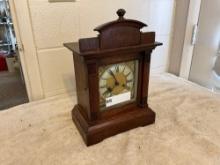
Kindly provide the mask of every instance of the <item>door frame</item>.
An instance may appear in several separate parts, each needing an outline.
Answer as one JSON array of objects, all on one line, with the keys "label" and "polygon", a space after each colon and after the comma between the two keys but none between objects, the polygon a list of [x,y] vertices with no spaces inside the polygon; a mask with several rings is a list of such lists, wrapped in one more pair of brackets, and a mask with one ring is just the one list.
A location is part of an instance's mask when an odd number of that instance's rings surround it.
[{"label": "door frame", "polygon": [[189,79],[189,78],[193,56],[194,49],[195,43],[193,46],[192,41],[192,37],[195,24],[197,27],[198,25],[198,23],[200,14],[201,2],[203,0],[190,0],[189,8],[188,12],[188,16],[187,20],[185,36],[183,48],[182,55],[180,70],[180,77],[184,78],[185,79]]},{"label": "door frame", "polygon": [[30,101],[38,100],[44,98],[44,93],[42,84],[40,71],[38,58],[37,54],[37,50],[34,37],[32,24],[28,0],[9,0],[10,9],[15,32],[16,36],[16,38],[19,50],[20,59],[23,73],[27,92],[29,100]]}]

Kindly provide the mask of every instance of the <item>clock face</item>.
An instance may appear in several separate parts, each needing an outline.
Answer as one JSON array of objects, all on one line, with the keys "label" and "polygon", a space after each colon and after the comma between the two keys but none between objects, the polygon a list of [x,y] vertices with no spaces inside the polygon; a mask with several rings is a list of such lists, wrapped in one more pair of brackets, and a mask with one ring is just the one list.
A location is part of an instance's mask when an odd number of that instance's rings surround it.
[{"label": "clock face", "polygon": [[137,70],[138,64],[137,60],[133,61],[132,61],[104,66],[99,68],[99,86],[100,104],[100,108],[101,110],[105,110],[112,106],[116,105],[133,101],[136,99],[137,83]]}]

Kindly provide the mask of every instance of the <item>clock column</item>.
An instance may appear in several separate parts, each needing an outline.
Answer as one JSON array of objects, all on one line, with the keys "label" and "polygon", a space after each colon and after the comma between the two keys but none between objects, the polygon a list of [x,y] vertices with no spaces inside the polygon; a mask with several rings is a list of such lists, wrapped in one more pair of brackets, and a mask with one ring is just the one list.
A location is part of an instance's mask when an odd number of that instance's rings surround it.
[{"label": "clock column", "polygon": [[142,71],[141,76],[142,74],[141,79],[142,77],[141,81],[141,85],[140,98],[140,102],[139,102],[141,107],[146,108],[144,107],[148,107],[148,92],[149,82],[150,68],[151,52],[153,51],[147,51],[142,53],[141,68],[142,66],[141,71]]},{"label": "clock column", "polygon": [[87,61],[88,78],[89,95],[90,105],[90,120],[93,121],[97,120],[99,117],[99,92],[96,91],[99,91],[99,86],[98,72],[98,67],[97,62],[89,62]]}]

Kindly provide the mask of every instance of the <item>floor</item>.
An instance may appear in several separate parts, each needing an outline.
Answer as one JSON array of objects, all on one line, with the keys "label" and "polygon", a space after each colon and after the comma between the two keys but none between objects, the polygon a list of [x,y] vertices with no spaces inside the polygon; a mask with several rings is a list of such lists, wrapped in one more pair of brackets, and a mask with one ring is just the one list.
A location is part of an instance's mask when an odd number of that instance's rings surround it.
[{"label": "floor", "polygon": [[25,85],[22,80],[19,72],[14,73],[4,72],[0,72],[0,110],[3,110],[8,108],[11,107],[28,102],[28,99],[26,91]]},{"label": "floor", "polygon": [[65,165],[161,165],[220,165],[220,122],[219,118],[220,114],[220,99],[219,95],[212,92],[195,84],[169,74],[154,75],[152,74],[150,80],[148,104],[156,113],[156,120],[155,124],[131,130],[107,139],[94,146],[86,147],[81,137],[72,120],[71,113],[72,108],[77,102],[76,96],[68,94],[55,96],[49,98],[24,105],[0,113],[0,165],[37,165],[41,164],[46,165],[56,165],[60,164]]}]

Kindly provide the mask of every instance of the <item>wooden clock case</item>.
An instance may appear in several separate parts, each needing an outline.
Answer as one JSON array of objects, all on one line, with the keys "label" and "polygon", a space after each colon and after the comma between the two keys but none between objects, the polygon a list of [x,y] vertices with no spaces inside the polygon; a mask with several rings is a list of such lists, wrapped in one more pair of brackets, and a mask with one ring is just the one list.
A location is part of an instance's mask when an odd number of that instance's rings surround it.
[{"label": "wooden clock case", "polygon": [[[100,33],[96,38],[90,38],[80,39],[78,43],[67,43],[63,45],[73,52],[75,71],[78,104],[74,108],[72,112],[72,118],[87,146],[95,144],[106,138],[131,129],[141,126],[145,126],[155,122],[155,114],[148,106],[147,99],[148,101],[148,90],[151,54],[153,49],[162,44],[155,41],[155,32],[150,32],[144,33],[139,30],[148,25],[141,22],[124,18],[125,10],[119,9],[117,13],[119,17],[118,20],[109,22],[94,29]],[[138,84],[136,101],[104,111],[100,111],[99,102],[99,76],[98,69],[100,66],[124,62],[138,59],[139,64],[138,67]]]}]

